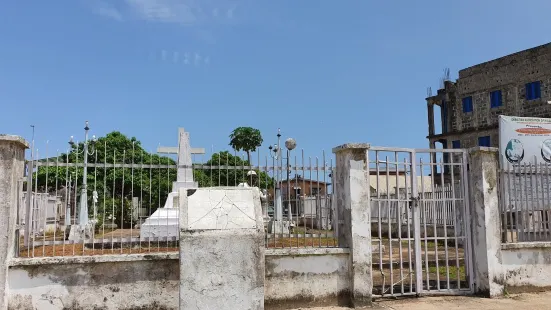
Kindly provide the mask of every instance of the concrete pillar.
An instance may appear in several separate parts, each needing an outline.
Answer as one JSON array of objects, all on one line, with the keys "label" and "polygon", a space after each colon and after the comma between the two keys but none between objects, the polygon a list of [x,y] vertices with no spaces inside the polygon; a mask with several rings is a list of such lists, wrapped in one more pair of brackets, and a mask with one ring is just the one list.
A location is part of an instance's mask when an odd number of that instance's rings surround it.
[{"label": "concrete pillar", "polygon": [[431,136],[435,134],[434,114],[434,104],[430,102],[428,102],[427,105],[428,124],[429,134],[427,135]]},{"label": "concrete pillar", "polygon": [[179,310],[239,309],[264,310],[265,253],[264,227],[259,190],[254,188],[220,187],[191,189],[180,188],[178,196],[180,232],[180,283]]},{"label": "concrete pillar", "polygon": [[472,239],[474,260],[473,259],[475,291],[489,297],[495,297],[503,294],[504,275],[501,266],[501,220],[498,195],[498,171],[499,165],[498,148],[477,147],[469,150],[469,174],[471,203],[470,207]]},{"label": "concrete pillar", "polygon": [[370,144],[346,144],[332,149],[336,156],[336,169],[334,177],[334,190],[336,197],[336,206],[339,222],[338,230],[339,246],[350,248],[351,304],[355,307],[371,306],[373,285],[372,278],[371,219],[369,177],[367,158],[367,152]]},{"label": "concrete pillar", "polygon": [[27,142],[22,138],[17,136],[4,135],[0,135],[0,291],[2,295],[0,297],[0,310],[8,309],[8,298],[7,294],[8,288],[8,265],[10,259],[14,256],[16,219],[17,215],[17,206],[19,194],[19,188],[18,183],[24,176],[24,169],[25,151],[29,146]]}]

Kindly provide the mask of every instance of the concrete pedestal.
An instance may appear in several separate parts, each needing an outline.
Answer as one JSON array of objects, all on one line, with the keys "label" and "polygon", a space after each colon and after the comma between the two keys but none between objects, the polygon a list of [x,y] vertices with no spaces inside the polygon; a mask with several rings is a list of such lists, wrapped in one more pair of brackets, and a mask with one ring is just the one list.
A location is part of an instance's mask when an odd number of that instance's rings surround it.
[{"label": "concrete pedestal", "polygon": [[175,237],[177,241],[179,237],[179,230],[178,232],[179,222],[179,209],[175,208],[162,208],[156,210],[140,227],[140,238],[166,237],[170,238]]},{"label": "concrete pedestal", "polygon": [[291,222],[289,221],[281,221],[271,220],[268,225],[268,233],[277,234],[289,234],[291,229]]},{"label": "concrete pedestal", "polygon": [[178,229],[179,221],[178,196],[178,192],[170,192],[163,208],[158,209],[140,225],[140,238],[166,237],[179,239],[179,233]]},{"label": "concrete pedestal", "polygon": [[93,222],[89,222],[89,223],[85,225],[75,224],[70,226],[69,237],[68,235],[68,240],[73,241],[81,241],[93,238],[94,226]]},{"label": "concrete pedestal", "polygon": [[259,310],[264,309],[264,288],[265,266],[263,219],[258,188],[202,188],[195,190],[188,190],[181,188],[179,192],[180,220],[180,310],[233,309],[242,309]]}]

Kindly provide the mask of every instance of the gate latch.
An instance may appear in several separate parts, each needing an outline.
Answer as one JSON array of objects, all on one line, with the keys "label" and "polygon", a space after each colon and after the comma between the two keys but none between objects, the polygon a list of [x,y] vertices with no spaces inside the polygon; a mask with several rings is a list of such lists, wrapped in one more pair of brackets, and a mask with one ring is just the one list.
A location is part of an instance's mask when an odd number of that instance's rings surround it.
[{"label": "gate latch", "polygon": [[409,209],[411,209],[414,204],[417,205],[418,205],[419,197],[411,197],[411,198],[409,202]]}]

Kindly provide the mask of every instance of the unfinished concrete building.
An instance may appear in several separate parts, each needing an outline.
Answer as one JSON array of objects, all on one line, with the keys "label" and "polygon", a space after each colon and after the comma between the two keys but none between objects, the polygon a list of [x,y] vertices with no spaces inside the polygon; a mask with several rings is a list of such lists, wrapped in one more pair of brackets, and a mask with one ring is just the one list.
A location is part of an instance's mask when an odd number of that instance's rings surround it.
[{"label": "unfinished concrete building", "polygon": [[[498,132],[498,116],[503,115],[528,117],[551,117],[551,43],[549,43],[470,67],[459,71],[459,77],[455,82],[449,81],[444,81],[444,87],[438,91],[436,95],[426,98],[428,109],[429,140],[431,148],[467,148],[477,146],[485,146],[498,147],[499,143]],[[435,114],[439,114],[441,128],[435,129]]]}]

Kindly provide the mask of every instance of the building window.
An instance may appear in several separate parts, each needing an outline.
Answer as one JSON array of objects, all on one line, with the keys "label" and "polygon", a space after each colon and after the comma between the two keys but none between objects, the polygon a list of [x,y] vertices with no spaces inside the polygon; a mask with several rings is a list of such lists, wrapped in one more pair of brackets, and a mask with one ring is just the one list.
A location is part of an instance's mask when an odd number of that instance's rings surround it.
[{"label": "building window", "polygon": [[501,90],[497,90],[490,93],[491,108],[496,108],[502,106],[502,95]]},{"label": "building window", "polygon": [[472,96],[470,96],[462,99],[463,107],[463,112],[465,113],[472,112],[473,110]]},{"label": "building window", "polygon": [[480,137],[478,138],[478,142],[479,146],[486,147],[490,147],[490,136],[483,136],[485,137]]},{"label": "building window", "polygon": [[460,140],[455,140],[453,141],[452,142],[452,147],[453,149],[457,149],[461,148]]},{"label": "building window", "polygon": [[540,81],[536,81],[534,82],[528,83],[525,85],[526,89],[526,100],[533,100],[541,98],[541,88]]}]

